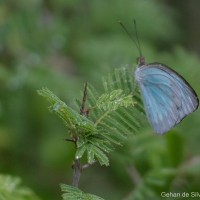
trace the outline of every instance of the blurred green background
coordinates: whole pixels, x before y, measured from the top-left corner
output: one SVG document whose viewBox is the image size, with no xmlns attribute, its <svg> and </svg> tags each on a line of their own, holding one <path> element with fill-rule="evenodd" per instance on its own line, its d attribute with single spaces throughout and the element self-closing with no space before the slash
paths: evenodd
<svg viewBox="0 0 200 200">
<path fill-rule="evenodd" d="M 80 97 L 80 93 L 86 80 L 101 91 L 102 85 L 101 77 L 116 68 L 128 66 L 134 70 L 138 51 L 116 21 L 121 20 L 126 25 L 128 29 L 133 30 L 133 18 L 137 20 L 138 29 L 142 50 L 148 63 L 158 61 L 167 65 L 174 69 L 186 78 L 191 84 L 199 95 L 200 93 L 200 61 L 199 57 L 200 49 L 200 14 L 199 10 L 200 4 L 198 0 L 189 1 L 185 0 L 180 1 L 170 0 L 112 0 L 108 1 L 102 0 L 5 0 L 0 2 L 0 173 L 22 177 L 23 184 L 31 188 L 43 199 L 61 199 L 59 184 L 64 183 L 70 184 L 72 173 L 71 165 L 74 157 L 74 146 L 64 141 L 67 135 L 64 125 L 57 117 L 49 113 L 46 102 L 35 91 L 45 86 L 50 89 L 70 106 L 74 106 L 75 99 Z M 130 197 L 151 170 L 161 170 L 166 167 L 174 167 L 178 169 L 187 169 L 173 175 L 173 181 L 169 181 L 161 187 L 156 187 L 151 190 L 158 194 L 162 191 L 198 191 L 200 183 L 200 150 L 199 146 L 200 136 L 200 112 L 197 110 L 169 133 L 163 136 L 156 136 L 148 124 L 136 135 L 130 138 L 126 145 L 110 155 L 110 167 L 102 167 L 95 165 L 84 172 L 81 178 L 80 188 L 87 192 L 93 193 L 107 199 L 121 200 Z M 165 177 L 161 175 L 160 179 L 165 181 Z"/>
</svg>

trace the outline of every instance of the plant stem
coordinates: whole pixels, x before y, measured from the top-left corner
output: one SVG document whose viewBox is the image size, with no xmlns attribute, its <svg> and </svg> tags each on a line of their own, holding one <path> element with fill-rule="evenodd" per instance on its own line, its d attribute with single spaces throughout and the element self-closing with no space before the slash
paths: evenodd
<svg viewBox="0 0 200 200">
<path fill-rule="evenodd" d="M 76 187 L 78 188 L 81 175 L 82 171 L 83 168 L 81 164 L 80 159 L 75 159 L 75 160 L 72 166 L 73 170 L 73 175 L 72 186 Z M 82 103 L 80 109 L 80 115 L 82 115 L 86 117 L 88 117 L 89 111 L 90 110 L 86 110 L 86 106 L 85 103 L 86 105 L 87 95 L 87 81 L 84 86 L 83 96 Z M 79 138 L 77 137 L 71 140 L 72 141 L 76 144 L 75 145 L 77 149 L 77 142 Z"/>
<path fill-rule="evenodd" d="M 103 114 L 95 123 L 96 126 L 100 123 L 103 118 L 107 116 L 110 111 L 107 111 L 104 113 Z"/>
<path fill-rule="evenodd" d="M 88 110 L 86 110 L 85 106 L 87 98 L 87 82 L 85 82 L 85 84 L 84 89 L 82 102 L 80 110 L 80 114 L 85 116 L 88 117 Z"/>
<path fill-rule="evenodd" d="M 76 159 L 74 162 L 73 167 L 72 165 L 73 171 L 73 177 L 72 186 L 77 187 L 78 189 L 81 174 L 82 170 L 82 165 L 81 167 L 80 159 Z"/>
<path fill-rule="evenodd" d="M 136 167 L 132 165 L 131 167 L 127 168 L 129 174 L 132 179 L 133 183 L 137 186 L 141 181 L 141 177 Z"/>
</svg>

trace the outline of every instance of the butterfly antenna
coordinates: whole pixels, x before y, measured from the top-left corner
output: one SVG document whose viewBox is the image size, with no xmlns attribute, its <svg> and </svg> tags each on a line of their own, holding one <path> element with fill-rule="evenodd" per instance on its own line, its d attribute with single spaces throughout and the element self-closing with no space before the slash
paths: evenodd
<svg viewBox="0 0 200 200">
<path fill-rule="evenodd" d="M 139 38 L 137 28 L 136 21 L 134 18 L 134 26 L 136 39 L 137 43 L 140 56 L 142 56 L 142 52 Z"/>
<path fill-rule="evenodd" d="M 133 37 L 124 25 L 120 20 L 119 23 L 120 24 L 122 28 L 134 43 L 136 46 L 139 52 L 140 56 L 142 56 L 140 45 L 137 34 L 136 36 L 137 42 L 135 41 Z"/>
</svg>

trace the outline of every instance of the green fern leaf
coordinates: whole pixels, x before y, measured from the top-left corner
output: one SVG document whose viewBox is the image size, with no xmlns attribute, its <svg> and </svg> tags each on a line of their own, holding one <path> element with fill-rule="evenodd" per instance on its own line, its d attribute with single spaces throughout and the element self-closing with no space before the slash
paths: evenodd
<svg viewBox="0 0 200 200">
<path fill-rule="evenodd" d="M 23 186 L 22 188 L 21 184 L 21 180 L 20 179 L 16 177 L 12 177 L 8 175 L 0 175 L 0 199 L 3 200 L 23 200 L 27 199 L 32 200 L 39 200 L 39 199 L 30 189 Z"/>
<path fill-rule="evenodd" d="M 79 189 L 75 187 L 69 185 L 63 184 L 61 184 L 61 190 L 63 193 L 62 197 L 63 199 L 64 200 L 76 200 L 80 199 L 81 200 L 105 200 L 102 198 L 92 194 L 88 194 L 83 192 Z"/>
<path fill-rule="evenodd" d="M 106 154 L 99 148 L 93 145 L 91 146 L 91 150 L 98 160 L 101 166 L 102 165 L 108 166 L 109 164 L 109 160 Z"/>
<path fill-rule="evenodd" d="M 96 104 L 98 108 L 103 110 L 106 111 L 112 111 L 118 109 L 120 107 L 127 107 L 132 105 L 133 106 L 134 104 L 132 100 L 132 96 L 130 95 L 126 96 L 128 95 L 123 94 L 123 91 L 120 89 L 116 90 L 114 90 L 110 93 L 106 93 L 100 96 L 97 101 Z"/>
<path fill-rule="evenodd" d="M 108 77 L 103 79 L 103 81 L 105 92 L 101 96 L 92 85 L 88 85 L 88 94 L 87 98 L 88 106 L 91 110 L 89 114 L 89 120 L 94 121 L 97 131 L 97 135 L 85 135 L 84 138 L 85 146 L 87 143 L 87 154 L 88 162 L 91 163 L 93 162 L 95 158 L 102 164 L 108 165 L 108 158 L 105 154 L 110 152 L 114 149 L 112 145 L 120 145 L 127 137 L 127 136 L 137 132 L 141 126 L 141 119 L 144 117 L 142 104 L 137 90 L 135 90 L 134 81 L 132 74 L 125 68 L 121 69 L 116 69 L 113 74 L 108 75 Z"/>
<path fill-rule="evenodd" d="M 92 150 L 92 145 L 90 144 L 88 145 L 87 146 L 87 153 L 88 163 L 91 164 L 95 162 L 95 156 L 93 151 Z"/>
<path fill-rule="evenodd" d="M 81 147 L 77 148 L 77 150 L 75 156 L 76 159 L 80 159 L 83 155 L 85 152 L 87 148 L 86 149 L 86 145 L 82 145 Z"/>
<path fill-rule="evenodd" d="M 101 95 L 97 92 L 95 88 L 88 84 L 87 93 L 87 105 L 89 109 L 89 117 L 87 118 L 79 114 L 79 113 L 68 106 L 49 90 L 46 87 L 38 91 L 39 94 L 47 99 L 50 103 L 50 110 L 59 116 L 64 122 L 71 137 L 77 136 L 78 139 L 76 143 L 77 149 L 75 154 L 76 158 L 81 158 L 86 152 L 87 154 L 88 163 L 93 163 L 97 159 L 101 165 L 109 165 L 107 154 L 114 150 L 114 145 L 120 145 L 127 136 L 137 132 L 141 126 L 142 106 L 137 90 L 135 90 L 133 77 L 131 73 L 129 73 L 127 69 L 123 68 L 121 69 L 117 69 L 105 79 L 104 77 L 104 88 L 105 92 Z M 77 101 L 79 108 L 82 102 Z"/>
<path fill-rule="evenodd" d="M 67 127 L 70 134 L 77 135 L 83 135 L 87 133 L 94 134 L 95 134 L 96 130 L 94 123 L 88 119 L 84 116 L 81 115 L 68 106 L 55 95 L 48 89 L 46 88 L 42 88 L 44 89 L 38 90 L 38 94 L 44 97 L 51 103 L 50 107 L 50 111 L 53 112 L 59 116 L 64 122 Z"/>
</svg>

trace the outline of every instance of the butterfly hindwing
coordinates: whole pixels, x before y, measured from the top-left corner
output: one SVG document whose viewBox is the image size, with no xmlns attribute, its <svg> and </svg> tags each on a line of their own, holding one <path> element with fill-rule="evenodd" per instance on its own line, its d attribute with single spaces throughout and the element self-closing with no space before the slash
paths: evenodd
<svg viewBox="0 0 200 200">
<path fill-rule="evenodd" d="M 156 133 L 162 134 L 166 132 L 181 121 L 185 116 L 192 112 L 196 110 L 198 106 L 198 98 L 196 94 L 190 85 L 186 82 L 184 78 L 168 67 L 158 63 L 154 63 L 152 64 L 144 65 L 137 68 L 135 75 L 136 81 L 138 82 L 141 92 L 147 116 L 149 121 L 154 129 Z"/>
</svg>

